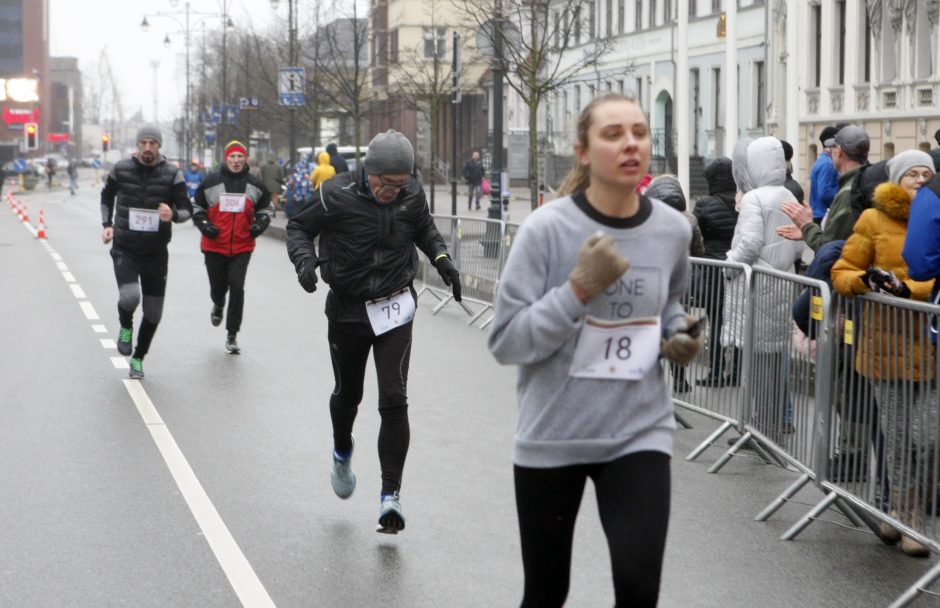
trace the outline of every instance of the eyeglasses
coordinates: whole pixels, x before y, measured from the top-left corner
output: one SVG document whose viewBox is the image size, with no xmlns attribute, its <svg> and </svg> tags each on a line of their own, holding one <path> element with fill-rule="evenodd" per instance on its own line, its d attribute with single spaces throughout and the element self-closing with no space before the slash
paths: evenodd
<svg viewBox="0 0 940 608">
<path fill-rule="evenodd" d="M 934 173 L 928 169 L 921 170 L 913 169 L 905 173 L 902 177 L 913 179 L 915 180 L 919 178 L 923 179 L 925 181 L 929 181 L 934 177 Z"/>
<path fill-rule="evenodd" d="M 410 177 L 406 181 L 401 183 L 393 182 L 386 182 L 384 178 L 380 175 L 375 175 L 376 179 L 380 182 L 380 190 L 393 191 L 397 192 L 405 188 L 411 184 L 414 178 Z"/>
</svg>

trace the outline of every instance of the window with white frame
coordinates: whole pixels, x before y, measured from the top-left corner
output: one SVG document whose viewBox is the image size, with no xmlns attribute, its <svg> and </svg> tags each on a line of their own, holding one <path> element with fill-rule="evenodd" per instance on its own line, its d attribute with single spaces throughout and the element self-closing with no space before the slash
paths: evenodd
<svg viewBox="0 0 940 608">
<path fill-rule="evenodd" d="M 590 0 L 588 3 L 588 16 L 587 29 L 588 27 L 587 36 L 587 40 L 594 40 L 597 29 L 597 0 Z"/>
<path fill-rule="evenodd" d="M 636 0 L 635 5 L 635 11 L 634 30 L 638 31 L 642 29 L 642 8 L 643 4 L 642 0 Z"/>
<path fill-rule="evenodd" d="M 574 111 L 575 115 L 580 115 L 582 105 L 581 96 L 581 90 L 580 86 L 576 84 L 574 87 Z"/>
<path fill-rule="evenodd" d="M 440 59 L 446 57 L 447 42 L 446 31 L 446 27 L 425 27 L 423 32 L 424 50 L 424 58 L 436 58 Z"/>
<path fill-rule="evenodd" d="M 579 45 L 581 42 L 581 10 L 580 5 L 574 8 L 573 25 L 573 39 L 574 45 Z"/>
<path fill-rule="evenodd" d="M 553 34 L 554 46 L 555 49 L 561 49 L 561 27 L 562 29 L 561 15 L 559 11 L 555 11 L 553 15 L 554 19 L 554 30 Z"/>
<path fill-rule="evenodd" d="M 607 37 L 611 37 L 613 34 L 613 0 L 605 0 L 605 33 Z"/>
<path fill-rule="evenodd" d="M 648 26 L 653 28 L 656 24 L 657 2 L 656 0 L 649 0 Z"/>
<path fill-rule="evenodd" d="M 845 51 L 846 27 L 846 4 L 845 0 L 838 0 L 835 4 L 835 13 L 837 33 L 838 38 L 837 51 L 838 55 L 836 59 L 836 84 L 840 85 L 844 85 L 845 79 L 846 55 Z"/>
<path fill-rule="evenodd" d="M 664 0 L 664 23 L 667 24 L 671 23 L 673 19 L 673 0 Z"/>
<path fill-rule="evenodd" d="M 617 0 L 617 33 L 622 35 L 625 31 L 625 0 Z"/>
</svg>

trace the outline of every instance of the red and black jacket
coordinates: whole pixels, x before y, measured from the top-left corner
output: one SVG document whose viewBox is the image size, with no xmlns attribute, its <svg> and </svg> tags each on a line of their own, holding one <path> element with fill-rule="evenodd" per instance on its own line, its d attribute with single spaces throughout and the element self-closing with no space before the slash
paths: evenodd
<svg viewBox="0 0 940 608">
<path fill-rule="evenodd" d="M 220 171 L 208 175 L 198 188 L 194 198 L 193 222 L 204 235 L 201 240 L 201 250 L 230 256 L 253 251 L 255 247 L 255 238 L 265 230 L 270 222 L 270 193 L 265 187 L 261 178 L 250 173 L 247 164 L 240 173 L 233 173 L 223 165 Z M 221 194 L 245 194 L 245 202 L 243 210 L 238 212 L 223 211 L 219 206 Z M 211 224 L 218 228 L 219 234 L 214 239 L 207 235 L 207 227 Z"/>
</svg>

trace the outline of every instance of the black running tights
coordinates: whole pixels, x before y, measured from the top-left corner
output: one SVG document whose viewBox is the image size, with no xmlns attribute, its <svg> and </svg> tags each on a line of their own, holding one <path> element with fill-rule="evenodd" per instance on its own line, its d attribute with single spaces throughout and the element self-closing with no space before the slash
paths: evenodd
<svg viewBox="0 0 940 608">
<path fill-rule="evenodd" d="M 120 325 L 126 328 L 132 328 L 134 312 L 142 299 L 143 316 L 137 336 L 137 344 L 132 357 L 143 359 L 148 352 L 152 340 L 162 316 L 166 288 L 168 265 L 168 254 L 166 248 L 145 254 L 131 254 L 123 250 L 113 247 L 111 253 L 119 294 L 118 310 Z"/>
<path fill-rule="evenodd" d="M 373 350 L 378 386 L 378 405 L 381 418 L 378 441 L 378 452 L 382 475 L 382 494 L 390 494 L 399 490 L 410 440 L 410 430 L 407 408 L 407 382 L 412 334 L 412 322 L 376 337 L 367 322 L 353 323 L 337 323 L 329 322 L 328 334 L 335 384 L 330 404 L 335 449 L 340 452 L 347 452 L 352 449 L 352 435 L 353 426 L 363 394 L 363 383 L 370 350 Z"/>
<path fill-rule="evenodd" d="M 568 593 L 573 537 L 576 519 L 587 477 L 594 482 L 601 522 L 607 539 L 613 572 L 616 606 L 635 608 L 651 607 L 657 604 L 670 505 L 670 456 L 660 452 L 647 451 L 627 455 L 611 462 L 539 469 L 515 466 L 514 473 L 525 582 L 523 608 L 550 608 L 563 606 Z"/>
<path fill-rule="evenodd" d="M 229 297 L 228 310 L 225 316 L 226 322 L 226 329 L 228 333 L 237 333 L 240 329 L 243 316 L 244 302 L 244 290 L 247 271 L 251 256 L 251 252 L 247 252 L 230 256 L 223 255 L 215 252 L 204 252 L 204 256 L 210 285 L 210 296 L 213 303 L 221 308 L 225 305 L 227 292 Z"/>
</svg>

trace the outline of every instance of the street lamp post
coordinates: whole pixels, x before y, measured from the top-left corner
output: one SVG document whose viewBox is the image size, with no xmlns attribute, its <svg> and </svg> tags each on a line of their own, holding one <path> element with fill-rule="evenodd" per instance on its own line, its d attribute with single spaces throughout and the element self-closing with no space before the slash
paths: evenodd
<svg viewBox="0 0 940 608">
<path fill-rule="evenodd" d="M 288 10 L 288 23 L 289 45 L 288 54 L 290 67 L 295 67 L 296 63 L 296 20 L 297 18 L 295 4 L 297 0 L 287 0 Z M 293 106 L 288 106 L 289 118 L 288 132 L 289 158 L 292 168 L 296 161 L 296 108 Z M 280 4 L 279 0 L 270 0 L 272 10 L 276 11 Z"/>
<path fill-rule="evenodd" d="M 192 160 L 192 151 L 193 145 L 191 111 L 192 106 L 191 61 L 190 53 L 193 27 L 211 18 L 220 17 L 219 13 L 196 11 L 192 10 L 190 2 L 186 1 L 182 10 L 174 11 L 160 11 L 143 16 L 140 26 L 145 33 L 149 28 L 149 23 L 147 17 L 163 17 L 173 20 L 181 28 L 177 33 L 183 36 L 185 51 L 185 104 L 182 118 L 181 139 L 181 156 L 185 156 L 184 160 L 188 162 Z M 223 0 L 221 17 L 223 21 L 222 84 L 222 104 L 224 105 L 226 97 L 226 64 L 225 31 L 232 24 L 228 14 L 228 0 Z M 179 0 L 169 0 L 170 7 L 175 9 L 179 5 Z M 171 46 L 171 40 L 168 33 L 163 41 L 166 47 Z"/>
</svg>

